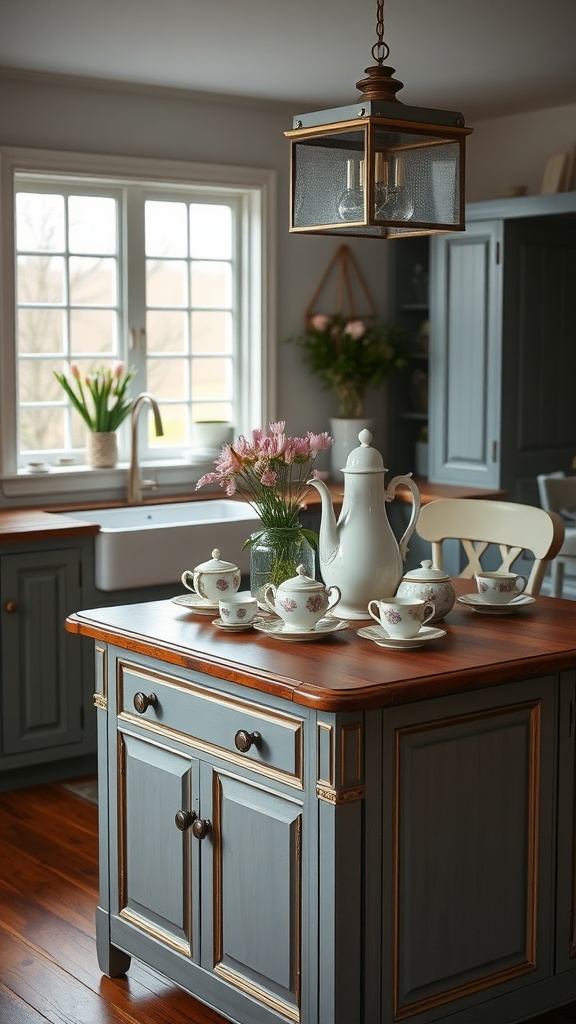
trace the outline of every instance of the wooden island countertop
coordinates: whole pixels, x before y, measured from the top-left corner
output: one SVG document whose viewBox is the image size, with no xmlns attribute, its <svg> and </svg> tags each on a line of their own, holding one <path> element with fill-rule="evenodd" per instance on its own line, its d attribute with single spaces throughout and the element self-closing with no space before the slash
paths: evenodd
<svg viewBox="0 0 576 1024">
<path fill-rule="evenodd" d="M 471 690 L 576 667 L 576 625 L 573 602 L 540 596 L 531 604 L 510 615 L 482 615 L 457 602 L 441 626 L 447 635 L 417 650 L 386 650 L 357 635 L 357 629 L 373 621 L 351 621 L 349 628 L 316 642 L 288 643 L 254 631 L 230 634 L 213 626 L 211 616 L 198 615 L 168 600 L 80 611 L 67 618 L 66 627 L 71 632 L 107 642 L 170 664 L 201 672 L 303 705 L 328 711 L 369 709 Z M 473 589 L 469 581 L 455 580 L 459 593 Z"/>
</svg>

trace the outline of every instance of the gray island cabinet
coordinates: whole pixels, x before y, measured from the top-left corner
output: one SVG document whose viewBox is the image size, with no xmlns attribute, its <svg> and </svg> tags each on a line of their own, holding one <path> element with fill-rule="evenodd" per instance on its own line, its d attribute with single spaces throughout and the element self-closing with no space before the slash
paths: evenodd
<svg viewBox="0 0 576 1024">
<path fill-rule="evenodd" d="M 574 808 L 574 709 L 576 705 L 576 630 L 571 602 L 542 598 L 515 615 L 486 616 L 458 604 L 445 622 L 446 637 L 419 650 L 389 651 L 357 636 L 358 624 L 315 643 L 285 643 L 252 631 L 230 635 L 169 601 L 82 611 L 67 618 L 67 629 L 95 640 L 99 744 L 100 900 L 97 916 L 98 955 L 102 971 L 114 977 L 128 970 L 132 956 L 150 965 L 212 1008 L 209 1019 L 248 1024 L 390 1024 L 394 1021 L 511 1024 L 576 999 Z"/>
</svg>

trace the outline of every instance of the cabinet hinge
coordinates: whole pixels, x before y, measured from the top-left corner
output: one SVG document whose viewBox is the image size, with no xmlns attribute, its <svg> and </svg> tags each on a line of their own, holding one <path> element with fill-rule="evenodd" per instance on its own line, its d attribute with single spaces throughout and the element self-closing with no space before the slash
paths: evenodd
<svg viewBox="0 0 576 1024">
<path fill-rule="evenodd" d="M 80 726 L 81 730 L 84 730 L 85 724 L 85 712 L 84 707 L 82 704 L 80 707 Z"/>
<path fill-rule="evenodd" d="M 495 261 L 498 266 L 500 264 L 501 254 L 501 244 L 498 240 L 498 242 L 496 242 L 495 253 Z"/>
<path fill-rule="evenodd" d="M 498 459 L 498 442 L 494 439 L 492 446 L 492 460 L 495 464 L 496 463 Z"/>
<path fill-rule="evenodd" d="M 298 818 L 297 823 L 296 846 L 296 856 L 298 863 L 301 858 L 301 849 L 302 829 L 301 818 Z"/>
<path fill-rule="evenodd" d="M 574 703 L 571 699 L 569 706 L 569 724 L 568 737 L 571 738 L 573 733 L 574 721 Z"/>
<path fill-rule="evenodd" d="M 83 579 L 83 566 L 81 560 L 78 565 L 78 583 L 80 588 L 82 587 Z"/>
</svg>

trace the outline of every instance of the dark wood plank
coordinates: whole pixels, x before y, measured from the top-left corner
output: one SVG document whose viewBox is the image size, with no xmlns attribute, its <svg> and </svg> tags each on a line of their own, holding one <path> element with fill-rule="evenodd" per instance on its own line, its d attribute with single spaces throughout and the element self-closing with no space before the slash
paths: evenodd
<svg viewBox="0 0 576 1024">
<path fill-rule="evenodd" d="M 0 1024 L 45 1024 L 45 1018 L 2 984 L 0 982 Z"/>
<path fill-rule="evenodd" d="M 50 834 L 55 834 L 62 826 L 67 832 L 72 831 L 86 832 L 93 837 L 97 837 L 98 821 L 98 810 L 96 805 L 71 793 L 61 784 L 48 784 L 22 790 L 9 791 L 4 794 L 3 809 L 13 816 L 18 821 L 32 824 L 36 822 L 40 829 L 49 825 Z"/>
</svg>

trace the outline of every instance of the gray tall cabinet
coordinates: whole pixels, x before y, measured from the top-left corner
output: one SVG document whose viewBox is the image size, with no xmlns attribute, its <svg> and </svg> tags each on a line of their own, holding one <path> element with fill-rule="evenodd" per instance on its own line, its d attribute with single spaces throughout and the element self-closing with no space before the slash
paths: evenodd
<svg viewBox="0 0 576 1024">
<path fill-rule="evenodd" d="M 572 469 L 576 448 L 576 403 L 573 398 L 576 373 L 576 193 L 471 204 L 467 209 L 465 233 L 435 236 L 431 242 L 431 334 L 429 427 L 430 439 L 430 478 L 433 482 L 504 489 L 511 500 L 538 504 L 536 477 L 539 472 Z"/>
</svg>

